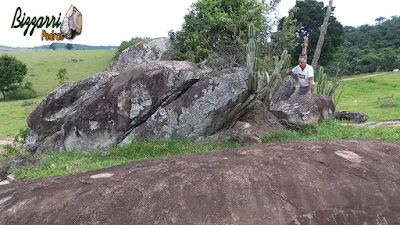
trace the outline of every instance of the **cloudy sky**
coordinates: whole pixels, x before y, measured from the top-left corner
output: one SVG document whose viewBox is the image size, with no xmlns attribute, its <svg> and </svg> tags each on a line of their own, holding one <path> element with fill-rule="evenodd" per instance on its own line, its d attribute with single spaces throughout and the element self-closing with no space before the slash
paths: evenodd
<svg viewBox="0 0 400 225">
<path fill-rule="evenodd" d="M 161 37 L 166 37 L 169 30 L 174 30 L 179 29 L 183 21 L 183 17 L 192 3 L 197 0 L 136 0 L 88 1 L 77 0 L 61 1 L 39 0 L 7 0 L 1 2 L 0 15 L 0 45 L 19 47 L 31 47 L 50 43 L 45 41 L 41 41 L 41 29 L 36 29 L 32 36 L 27 35 L 23 35 L 25 28 L 11 28 L 13 20 L 17 7 L 21 7 L 22 13 L 26 13 L 26 17 L 53 16 L 58 17 L 62 12 L 61 21 L 71 4 L 76 6 L 82 13 L 83 17 L 83 34 L 68 43 L 76 43 L 94 45 L 119 45 L 123 40 L 127 40 L 134 36 Z M 375 24 L 375 18 L 382 16 L 387 17 L 396 15 L 400 15 L 400 0 L 382 0 L 378 1 L 368 0 L 334 0 L 334 6 L 336 7 L 335 15 L 341 23 L 345 25 L 358 26 L 364 24 Z M 286 15 L 288 10 L 295 5 L 296 0 L 281 0 L 279 7 L 279 15 Z M 329 0 L 323 0 L 326 6 Z M 50 27 L 47 31 L 51 32 Z M 130 1 L 129 5 L 125 3 Z"/>
</svg>

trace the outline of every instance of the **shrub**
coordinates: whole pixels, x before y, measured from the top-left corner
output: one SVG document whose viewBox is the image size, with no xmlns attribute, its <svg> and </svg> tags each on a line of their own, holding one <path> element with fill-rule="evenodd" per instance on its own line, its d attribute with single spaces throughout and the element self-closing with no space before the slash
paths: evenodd
<svg viewBox="0 0 400 225">
<path fill-rule="evenodd" d="M 7 96 L 7 99 L 14 100 L 24 100 L 31 99 L 37 97 L 37 92 L 33 89 L 32 84 L 33 83 L 27 82 L 25 84 L 13 85 L 9 92 Z"/>
<path fill-rule="evenodd" d="M 0 57 L 0 92 L 3 96 L 4 99 L 6 99 L 8 94 L 11 90 L 15 89 L 18 84 L 22 83 L 24 77 L 27 73 L 27 65 L 22 62 L 18 60 L 13 56 L 10 56 L 6 54 Z"/>
<path fill-rule="evenodd" d="M 60 85 L 64 84 L 66 80 L 68 80 L 67 74 L 67 70 L 65 68 L 61 68 L 56 75 Z"/>
</svg>

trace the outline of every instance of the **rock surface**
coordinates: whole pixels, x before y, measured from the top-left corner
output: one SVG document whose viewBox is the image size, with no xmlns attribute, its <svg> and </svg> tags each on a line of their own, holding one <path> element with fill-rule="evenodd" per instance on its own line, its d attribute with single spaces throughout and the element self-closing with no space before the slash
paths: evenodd
<svg viewBox="0 0 400 225">
<path fill-rule="evenodd" d="M 158 138 L 166 138 L 177 136 L 188 138 L 211 135 L 218 131 L 227 124 L 226 119 L 241 95 L 247 92 L 247 73 L 245 69 L 232 68 L 216 71 L 200 68 L 195 64 L 189 62 L 167 61 L 149 61 L 124 72 L 105 72 L 79 82 L 67 84 L 58 89 L 47 97 L 28 118 L 29 131 L 26 142 L 27 152 L 44 152 L 51 149 L 61 150 L 104 148 L 117 144 L 127 143 L 135 139 Z"/>
<path fill-rule="evenodd" d="M 311 94 L 311 98 L 309 95 L 297 95 L 293 95 L 287 100 L 280 101 L 270 107 L 270 111 L 276 116 L 285 124 L 304 125 L 316 124 L 317 123 L 330 118 L 335 111 L 335 107 L 332 100 L 328 97 L 315 94 Z"/>
<path fill-rule="evenodd" d="M 271 100 L 271 104 L 274 105 L 283 100 L 287 100 L 295 93 L 296 87 L 296 83 L 295 78 L 294 80 L 292 76 L 289 76 L 285 77 L 282 84 L 277 91 L 275 95 L 272 96 Z"/>
<path fill-rule="evenodd" d="M 343 111 L 337 111 L 333 114 L 333 118 L 334 118 L 342 120 L 348 120 L 353 121 L 357 123 L 363 123 L 367 121 L 368 120 L 368 116 L 362 113 L 357 112 Z"/>
<path fill-rule="evenodd" d="M 122 72 L 131 69 L 144 62 L 159 60 L 166 60 L 170 51 L 172 47 L 170 42 L 168 38 L 156 38 L 152 39 L 146 40 L 128 48 L 123 51 L 116 56 L 112 61 L 107 69 L 108 72 L 117 72 L 115 71 Z"/>
<path fill-rule="evenodd" d="M 211 140 L 233 140 L 239 143 L 247 145 L 257 144 L 262 142 L 261 139 L 263 136 L 269 132 L 281 129 L 283 128 L 278 119 L 272 113 L 268 111 L 268 107 L 263 103 L 261 101 L 257 101 L 252 110 L 248 112 L 243 116 L 238 119 L 240 120 L 236 122 L 233 127 L 219 132 L 215 134 L 208 137 L 199 138 L 198 141 Z"/>
<path fill-rule="evenodd" d="M 29 224 L 33 225 L 56 224 L 205 224 L 300 225 L 328 225 L 349 224 L 353 225 L 376 224 L 399 224 L 400 218 L 400 160 L 400 143 L 374 140 L 333 140 L 331 141 L 315 141 L 257 145 L 233 150 L 139 161 L 121 166 L 72 175 L 35 180 L 19 181 L 0 187 L 0 224 Z"/>
<path fill-rule="evenodd" d="M 8 164 L 1 162 L 0 163 L 0 181 L 6 180 L 8 175 L 9 175 L 9 170 L 10 166 Z"/>
</svg>

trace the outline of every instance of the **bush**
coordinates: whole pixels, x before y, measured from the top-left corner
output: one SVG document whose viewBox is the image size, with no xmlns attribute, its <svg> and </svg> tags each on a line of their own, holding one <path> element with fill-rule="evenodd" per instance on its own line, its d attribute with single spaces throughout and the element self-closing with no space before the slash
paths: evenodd
<svg viewBox="0 0 400 225">
<path fill-rule="evenodd" d="M 387 101 L 383 101 L 380 105 L 380 108 L 392 108 L 399 107 L 399 104 L 393 100 L 385 100 Z"/>
<path fill-rule="evenodd" d="M 22 62 L 18 60 L 14 56 L 10 56 L 6 54 L 0 57 L 0 92 L 3 96 L 4 99 L 7 99 L 7 94 L 14 89 L 16 89 L 17 85 L 22 83 L 24 77 L 27 73 L 27 65 Z"/>
<path fill-rule="evenodd" d="M 203 0 L 192 4 L 188 12 L 184 17 L 184 22 L 180 30 L 177 31 L 169 30 L 168 35 L 176 50 L 173 58 L 191 61 L 197 63 L 205 60 L 214 53 L 220 56 L 230 58 L 234 57 L 236 64 L 243 65 L 246 63 L 246 46 L 249 40 L 248 35 L 248 27 L 250 23 L 254 23 L 255 31 L 258 35 L 254 39 L 259 39 L 262 43 L 260 56 L 262 59 L 265 55 L 266 43 L 273 23 L 267 18 L 275 9 L 278 1 L 272 1 L 268 4 L 263 1 L 237 0 L 224 1 L 218 0 Z"/>
<path fill-rule="evenodd" d="M 64 84 L 66 80 L 68 80 L 67 74 L 67 70 L 65 68 L 61 68 L 63 69 L 60 69 L 56 75 L 56 76 L 58 80 L 60 85 Z"/>
<path fill-rule="evenodd" d="M 29 129 L 28 127 L 25 127 L 20 129 L 18 134 L 14 137 L 14 140 L 15 142 L 25 144 Z"/>
<path fill-rule="evenodd" d="M 25 84 L 19 85 L 13 85 L 11 89 L 10 87 L 10 91 L 7 96 L 7 99 L 14 100 L 23 100 L 35 98 L 37 97 L 37 92 L 33 89 L 32 84 L 33 83 L 27 82 Z"/>
<path fill-rule="evenodd" d="M 133 37 L 135 38 L 131 38 L 131 40 L 127 41 L 123 41 L 118 48 L 118 50 L 117 54 L 128 48 L 141 42 L 150 38 L 146 37 Z"/>
</svg>

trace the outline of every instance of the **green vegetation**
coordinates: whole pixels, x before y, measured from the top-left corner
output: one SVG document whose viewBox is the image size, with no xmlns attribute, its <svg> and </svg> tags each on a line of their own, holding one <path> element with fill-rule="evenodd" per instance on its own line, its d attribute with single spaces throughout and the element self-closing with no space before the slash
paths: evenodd
<svg viewBox="0 0 400 225">
<path fill-rule="evenodd" d="M 174 155 L 195 153 L 216 151 L 217 150 L 229 149 L 242 146 L 234 142 L 213 142 L 206 144 L 197 144 L 192 141 L 177 139 L 170 139 L 166 140 L 149 140 L 148 142 L 140 141 L 135 141 L 130 144 L 120 147 L 104 150 L 99 150 L 95 152 L 91 151 L 52 152 L 38 157 L 42 157 L 42 164 L 33 166 L 23 166 L 15 168 L 12 172 L 18 179 L 29 178 L 36 178 L 60 175 L 69 174 L 76 172 L 85 171 L 119 165 L 138 160 L 144 159 L 164 157 Z"/>
<path fill-rule="evenodd" d="M 92 151 L 50 152 L 46 154 L 33 156 L 40 160 L 39 164 L 28 166 L 19 166 L 13 169 L 12 173 L 19 179 L 32 178 L 38 178 L 61 175 L 109 167 L 144 159 L 157 158 L 174 155 L 209 152 L 240 147 L 243 145 L 233 142 L 225 142 L 219 141 L 206 144 L 199 144 L 192 141 L 179 139 L 157 140 L 153 139 L 146 142 L 142 141 L 136 141 L 122 147 L 115 147 L 111 149 Z M 262 139 L 264 143 L 275 142 L 281 142 L 309 140 L 338 139 L 375 139 L 395 141 L 400 141 L 400 127 L 384 127 L 384 126 L 373 128 L 350 126 L 346 126 L 334 120 L 331 120 L 315 126 L 304 127 L 297 131 L 289 130 L 280 130 L 265 135 Z M 12 158 L 21 153 L 18 149 L 9 148 L 7 152 L 7 157 Z"/>
<path fill-rule="evenodd" d="M 195 62 L 199 62 L 208 58 L 211 54 L 215 53 L 220 56 L 229 58 L 232 64 L 245 65 L 246 59 L 246 45 L 249 40 L 248 35 L 248 25 L 253 22 L 255 31 L 258 35 L 254 39 L 260 39 L 263 49 L 265 46 L 267 37 L 272 27 L 271 21 L 266 18 L 274 11 L 276 6 L 279 1 L 272 1 L 268 4 L 264 1 L 242 0 L 203 0 L 192 4 L 189 13 L 185 15 L 183 24 L 180 30 L 176 31 L 169 31 L 170 40 L 176 45 L 176 51 L 173 55 L 173 58 L 179 60 L 187 60 Z M 266 55 L 261 51 L 262 56 Z"/>
<path fill-rule="evenodd" d="M 359 27 L 344 26 L 344 42 L 335 54 L 334 59 L 330 64 L 328 69 L 332 69 L 336 64 L 337 61 L 341 62 L 343 74 L 347 75 L 354 74 L 361 74 L 390 71 L 394 69 L 400 69 L 400 40 L 398 36 L 400 32 L 400 17 L 396 16 L 392 16 L 391 18 L 385 18 L 381 17 L 376 19 L 377 23 L 376 25 L 363 25 Z"/>
<path fill-rule="evenodd" d="M 282 31 L 282 29 L 288 29 L 289 24 L 289 30 L 293 30 L 295 27 L 295 36 L 289 36 L 286 40 L 290 42 L 294 37 L 297 44 L 294 48 L 289 48 L 289 53 L 293 56 L 299 55 L 302 49 L 302 44 L 304 40 L 304 36 L 309 36 L 309 42 L 307 56 L 309 65 L 310 64 L 317 46 L 320 34 L 321 26 L 324 20 L 326 11 L 328 7 L 324 5 L 324 1 L 306 0 L 304 1 L 296 1 L 296 5 L 289 11 L 289 20 L 285 17 L 281 19 L 278 28 L 278 32 Z M 334 53 L 336 52 L 338 48 L 343 42 L 343 33 L 344 35 L 343 25 L 333 16 L 334 6 L 331 10 L 332 14 L 329 19 L 329 26 L 327 27 L 327 31 L 318 64 L 325 67 L 333 58 Z M 292 64 L 297 64 L 298 57 L 293 57 Z M 276 43 L 280 41 L 280 39 L 275 39 Z"/>
<path fill-rule="evenodd" d="M 68 80 L 67 74 L 67 70 L 65 68 L 61 68 L 63 69 L 60 69 L 56 75 L 57 78 L 59 82 L 59 86 L 60 85 L 64 84 L 66 80 Z"/>
<path fill-rule="evenodd" d="M 337 106 L 339 110 L 344 110 L 360 112 L 367 114 L 369 118 L 369 121 L 386 120 L 396 119 L 400 118 L 400 72 L 391 72 L 384 75 L 361 79 L 345 81 L 342 81 L 338 88 L 339 90 L 343 84 L 345 86 L 344 91 Z"/>
<path fill-rule="evenodd" d="M 13 138 L 21 128 L 27 127 L 26 119 L 47 95 L 59 86 L 59 80 L 55 76 L 62 67 L 68 71 L 68 81 L 72 82 L 84 79 L 91 76 L 96 73 L 104 71 L 108 66 L 116 52 L 112 50 L 96 50 L 74 51 L 56 50 L 58 51 L 18 52 L 13 52 L 7 53 L 27 65 L 27 74 L 24 78 L 25 83 L 22 89 L 18 87 L 11 97 L 16 97 L 20 98 L 24 96 L 29 96 L 23 100 L 14 100 L 0 101 L 0 137 L 9 137 Z M 30 87 L 35 93 L 30 92 Z"/>
<path fill-rule="evenodd" d="M 351 126 L 353 125 L 343 125 L 342 123 L 335 120 L 330 120 L 323 123 L 314 126 L 310 126 L 304 127 L 296 131 L 290 130 L 280 130 L 269 133 L 262 138 L 263 143 L 274 142 L 303 141 L 306 140 L 317 140 L 340 139 L 373 139 L 395 141 L 400 141 L 400 127 L 378 126 L 374 128 Z"/>
<path fill-rule="evenodd" d="M 65 47 L 67 50 L 71 50 L 73 47 L 73 45 L 69 43 L 68 42 L 65 46 Z"/>
<path fill-rule="evenodd" d="M 27 66 L 22 62 L 15 57 L 10 55 L 5 54 L 1 56 L 0 57 L 0 93 L 2 94 L 3 98 L 3 99 L 7 99 L 7 95 L 18 87 L 18 85 L 22 83 L 24 77 L 27 73 Z"/>
<path fill-rule="evenodd" d="M 104 71 L 107 68 L 115 53 L 113 50 L 96 50 L 74 51 L 56 50 L 58 51 L 19 52 L 11 52 L 8 54 L 14 56 L 19 60 L 26 64 L 28 69 L 25 80 L 31 82 L 35 90 L 38 91 L 39 96 L 44 97 L 58 87 L 59 87 L 58 80 L 53 78 L 61 68 L 65 68 L 68 72 L 69 81 L 77 81 L 91 76 L 96 73 Z"/>
</svg>

